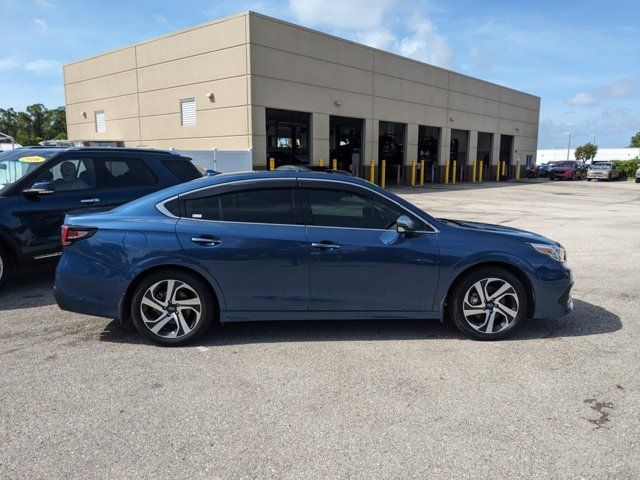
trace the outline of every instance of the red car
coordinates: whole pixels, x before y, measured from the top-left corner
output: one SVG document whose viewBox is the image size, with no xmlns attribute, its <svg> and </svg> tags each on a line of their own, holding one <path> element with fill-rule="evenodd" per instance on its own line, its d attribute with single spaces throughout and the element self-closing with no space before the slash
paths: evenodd
<svg viewBox="0 0 640 480">
<path fill-rule="evenodd" d="M 575 161 L 562 161 L 557 163 L 550 169 L 549 176 L 550 180 L 560 179 L 571 180 L 580 180 L 586 177 L 587 168 L 583 163 Z"/>
</svg>

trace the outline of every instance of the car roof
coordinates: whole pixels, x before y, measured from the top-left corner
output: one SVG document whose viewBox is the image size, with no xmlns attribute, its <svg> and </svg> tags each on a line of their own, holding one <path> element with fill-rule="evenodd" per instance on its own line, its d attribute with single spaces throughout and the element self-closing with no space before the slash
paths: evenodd
<svg viewBox="0 0 640 480">
<path fill-rule="evenodd" d="M 193 191 L 217 185 L 246 180 L 273 179 L 317 179 L 331 181 L 338 181 L 344 183 L 349 183 L 375 189 L 380 188 L 375 185 L 356 177 L 321 172 L 279 171 L 275 170 L 273 171 L 249 171 L 229 173 L 223 173 L 213 176 L 207 176 L 184 183 L 179 184 L 151 194 L 144 198 L 157 202 L 173 197 Z"/>
<path fill-rule="evenodd" d="M 119 147 L 97 146 L 75 147 L 47 146 L 24 146 L 15 150 L 50 150 L 72 152 L 120 152 L 129 153 L 133 152 L 140 153 L 148 153 L 155 154 L 172 155 L 176 157 L 183 157 L 180 153 L 176 151 L 150 148 L 132 147 Z"/>
</svg>

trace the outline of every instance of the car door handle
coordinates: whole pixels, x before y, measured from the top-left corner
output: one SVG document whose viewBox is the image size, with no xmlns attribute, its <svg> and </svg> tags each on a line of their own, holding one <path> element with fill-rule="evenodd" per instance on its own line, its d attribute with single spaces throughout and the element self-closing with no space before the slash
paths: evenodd
<svg viewBox="0 0 640 480">
<path fill-rule="evenodd" d="M 221 244 L 222 240 L 218 238 L 212 237 L 202 236 L 204 237 L 194 237 L 190 240 L 194 243 L 206 246 L 216 246 Z"/>
<path fill-rule="evenodd" d="M 328 242 L 324 241 L 326 242 L 314 243 L 311 244 L 313 248 L 327 250 L 335 250 L 340 248 L 340 245 L 334 243 Z"/>
<path fill-rule="evenodd" d="M 87 199 L 82 199 L 79 201 L 83 204 L 87 204 L 98 203 L 102 200 L 99 198 L 85 198 Z"/>
</svg>

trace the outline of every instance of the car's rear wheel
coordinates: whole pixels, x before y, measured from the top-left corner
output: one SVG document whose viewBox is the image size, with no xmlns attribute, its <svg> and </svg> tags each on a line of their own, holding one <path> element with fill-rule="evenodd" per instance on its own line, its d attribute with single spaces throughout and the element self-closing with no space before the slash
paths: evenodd
<svg viewBox="0 0 640 480">
<path fill-rule="evenodd" d="M 4 249 L 0 245 L 0 289 L 6 282 L 9 271 L 9 259 Z"/>
<path fill-rule="evenodd" d="M 522 282 L 513 274 L 503 269 L 486 267 L 473 271 L 462 279 L 456 287 L 450 300 L 452 317 L 455 324 L 464 334 L 473 339 L 488 340 L 501 339 L 513 333 L 524 321 L 528 307 L 528 298 Z"/>
<path fill-rule="evenodd" d="M 201 336 L 210 325 L 215 313 L 215 308 L 209 291 L 202 281 L 195 276 L 185 272 L 170 270 L 157 272 L 145 278 L 136 288 L 131 303 L 131 313 L 134 325 L 139 332 L 156 343 L 169 346 L 180 346 L 192 342 Z"/>
</svg>

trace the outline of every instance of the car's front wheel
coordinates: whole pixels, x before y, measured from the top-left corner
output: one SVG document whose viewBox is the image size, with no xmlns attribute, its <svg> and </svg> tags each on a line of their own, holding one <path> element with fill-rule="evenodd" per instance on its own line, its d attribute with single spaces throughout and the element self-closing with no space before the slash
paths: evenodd
<svg viewBox="0 0 640 480">
<path fill-rule="evenodd" d="M 451 297 L 451 312 L 454 323 L 464 334 L 471 338 L 483 340 L 501 339 L 513 333 L 524 321 L 528 307 L 528 298 L 522 282 L 513 274 L 503 269 L 497 268 L 481 268 L 470 273 L 459 282 Z"/>
<path fill-rule="evenodd" d="M 210 292 L 203 283 L 195 276 L 185 272 L 172 270 L 168 270 L 164 272 L 157 272 L 145 278 L 137 287 L 132 298 L 131 307 L 131 313 L 134 325 L 139 332 L 156 343 L 168 346 L 180 346 L 192 342 L 201 336 L 211 324 L 215 311 Z"/>
</svg>

